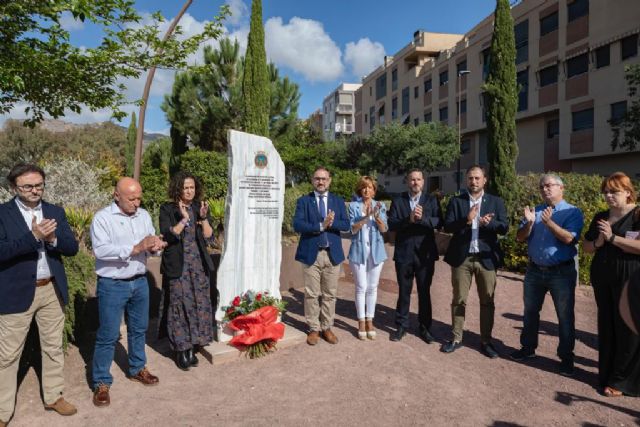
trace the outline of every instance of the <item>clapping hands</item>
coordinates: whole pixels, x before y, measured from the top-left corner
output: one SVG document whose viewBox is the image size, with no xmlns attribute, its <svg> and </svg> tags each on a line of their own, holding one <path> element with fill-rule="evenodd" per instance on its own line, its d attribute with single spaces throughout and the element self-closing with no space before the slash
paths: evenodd
<svg viewBox="0 0 640 427">
<path fill-rule="evenodd" d="M 42 240 L 48 242 L 52 242 L 56 239 L 55 232 L 57 228 L 57 223 L 55 219 L 43 219 L 39 224 L 35 215 L 32 218 L 32 233 L 37 240 Z"/>
</svg>

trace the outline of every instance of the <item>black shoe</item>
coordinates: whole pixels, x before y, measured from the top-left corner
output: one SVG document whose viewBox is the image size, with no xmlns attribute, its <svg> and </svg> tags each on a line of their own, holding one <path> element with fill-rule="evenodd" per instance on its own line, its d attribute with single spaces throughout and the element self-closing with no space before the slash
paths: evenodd
<svg viewBox="0 0 640 427">
<path fill-rule="evenodd" d="M 189 355 L 189 350 L 185 350 L 187 351 L 176 351 L 176 364 L 180 369 L 184 371 L 188 371 L 191 365 Z"/>
<path fill-rule="evenodd" d="M 392 341 L 396 342 L 401 340 L 405 336 L 407 332 L 405 328 L 401 326 L 399 326 L 396 331 L 391 334 L 390 339 Z"/>
<path fill-rule="evenodd" d="M 426 327 L 421 325 L 418 330 L 418 334 L 426 343 L 430 344 L 434 342 L 435 338 L 434 337 Z"/>
<path fill-rule="evenodd" d="M 571 377 L 574 375 L 574 364 L 573 360 L 569 359 L 565 359 L 560 362 L 559 373 L 564 376 Z"/>
<path fill-rule="evenodd" d="M 499 357 L 499 355 L 491 343 L 484 343 L 482 344 L 481 345 L 481 351 L 485 356 L 489 358 L 494 359 Z"/>
<path fill-rule="evenodd" d="M 451 341 L 446 342 L 448 343 L 443 344 L 440 350 L 441 352 L 446 353 L 451 353 L 462 346 L 461 342 Z"/>
<path fill-rule="evenodd" d="M 197 367 L 199 363 L 199 359 L 197 358 L 195 353 L 194 348 L 190 348 L 192 349 L 187 350 L 188 354 L 188 359 L 191 367 Z"/>
<path fill-rule="evenodd" d="M 534 350 L 524 349 L 526 348 L 521 348 L 521 349 L 514 352 L 510 354 L 510 358 L 516 361 L 521 361 L 525 359 L 532 358 L 536 356 Z"/>
</svg>

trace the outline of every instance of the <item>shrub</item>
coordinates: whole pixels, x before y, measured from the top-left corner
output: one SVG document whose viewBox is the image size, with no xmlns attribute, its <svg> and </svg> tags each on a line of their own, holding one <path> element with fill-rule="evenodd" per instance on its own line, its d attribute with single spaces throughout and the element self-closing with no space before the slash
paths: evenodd
<svg viewBox="0 0 640 427">
<path fill-rule="evenodd" d="M 168 138 L 161 138 L 148 145 L 144 152 L 140 177 L 140 181 L 143 191 L 143 204 L 146 209 L 150 211 L 154 210 L 167 200 L 167 193 L 169 181 L 169 160 L 171 152 L 171 140 Z"/>
<path fill-rule="evenodd" d="M 63 346 L 65 350 L 70 342 L 78 342 L 83 332 L 83 326 L 84 312 L 87 294 L 87 288 L 96 282 L 96 277 L 94 269 L 94 258 L 87 250 L 81 249 L 74 257 L 65 257 L 64 264 L 68 283 L 69 301 L 65 311 L 65 320 L 63 338 Z"/>
<path fill-rule="evenodd" d="M 222 153 L 210 151 L 205 151 L 195 148 L 188 151 L 180 157 L 180 169 L 186 171 L 190 172 L 201 180 L 204 189 L 203 196 L 204 199 L 217 199 L 226 197 L 228 182 L 228 163 L 227 156 Z"/>
<path fill-rule="evenodd" d="M 355 187 L 361 175 L 357 171 L 351 170 L 338 169 L 332 172 L 332 180 L 330 188 L 330 191 L 342 197 L 347 201 L 350 201 L 355 193 Z"/>
<path fill-rule="evenodd" d="M 3 203 L 8 201 L 12 199 L 14 197 L 13 196 L 10 191 L 3 187 L 0 187 L 0 203 Z"/>
<path fill-rule="evenodd" d="M 92 166 L 80 160 L 68 158 L 51 161 L 44 165 L 46 176 L 46 191 L 43 198 L 52 203 L 68 207 L 80 208 L 94 211 L 108 204 L 110 200 L 110 193 L 101 189 L 101 180 L 106 171 Z"/>
<path fill-rule="evenodd" d="M 285 189 L 284 204 L 284 211 L 282 229 L 284 233 L 290 234 L 294 234 L 295 232 L 293 228 L 293 219 L 298 198 L 312 191 L 312 187 L 310 183 L 303 183 L 293 187 L 288 187 Z"/>
<path fill-rule="evenodd" d="M 93 217 L 93 212 L 89 210 L 81 208 L 68 207 L 64 209 L 70 227 L 73 232 L 76 239 L 83 248 L 88 247 L 87 242 L 89 244 L 88 233 Z"/>
</svg>

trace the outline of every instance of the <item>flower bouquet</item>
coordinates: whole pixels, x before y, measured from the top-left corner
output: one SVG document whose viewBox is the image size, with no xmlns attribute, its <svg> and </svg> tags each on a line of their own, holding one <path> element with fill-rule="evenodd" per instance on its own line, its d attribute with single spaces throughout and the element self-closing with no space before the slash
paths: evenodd
<svg viewBox="0 0 640 427">
<path fill-rule="evenodd" d="M 284 310 L 287 303 L 265 292 L 259 293 L 250 290 L 234 298 L 229 306 L 221 307 L 225 313 L 224 320 L 228 322 L 229 328 L 236 332 L 242 332 L 231 339 L 230 344 L 235 346 L 246 354 L 250 359 L 261 357 L 276 349 L 276 343 L 284 334 L 284 325 L 277 320 L 279 316 Z"/>
</svg>

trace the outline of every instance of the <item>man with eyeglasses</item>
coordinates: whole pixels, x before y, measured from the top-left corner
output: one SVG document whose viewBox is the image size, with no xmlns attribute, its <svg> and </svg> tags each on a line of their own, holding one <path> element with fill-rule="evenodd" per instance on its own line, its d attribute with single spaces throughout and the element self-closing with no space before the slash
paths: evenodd
<svg viewBox="0 0 640 427">
<path fill-rule="evenodd" d="M 564 186 L 561 178 L 553 174 L 545 174 L 540 178 L 539 187 L 544 203 L 532 209 L 527 205 L 524 210 L 524 217 L 517 232 L 517 241 L 528 241 L 529 261 L 524 281 L 523 297 L 524 301 L 524 312 L 523 327 L 520 340 L 522 348 L 511 354 L 511 358 L 518 361 L 535 357 L 535 350 L 538 344 L 538 334 L 540 313 L 547 291 L 551 294 L 558 318 L 559 334 L 559 342 L 557 354 L 561 360 L 559 371 L 561 375 L 570 376 L 574 374 L 575 321 L 574 317 L 575 291 L 577 279 L 577 271 L 574 258 L 577 254 L 576 246 L 584 223 L 583 214 L 578 208 L 566 202 L 563 198 Z"/>
<path fill-rule="evenodd" d="M 5 427 L 14 413 L 19 361 L 31 323 L 34 316 L 38 327 L 42 357 L 42 377 L 41 381 L 45 408 L 67 416 L 77 413 L 76 407 L 64 399 L 64 373 L 63 332 L 65 316 L 64 307 L 68 301 L 67 280 L 61 256 L 74 256 L 78 251 L 78 244 L 69 226 L 63 208 L 42 201 L 45 185 L 45 172 L 37 165 L 21 163 L 13 167 L 6 178 L 15 195 L 14 199 L 0 205 L 0 426 Z"/>
<path fill-rule="evenodd" d="M 304 306 L 305 318 L 309 328 L 307 339 L 308 345 L 316 345 L 321 337 L 330 344 L 337 344 L 338 339 L 331 329 L 334 321 L 340 265 L 345 259 L 341 239 L 340 232 L 349 230 L 350 225 L 346 212 L 344 199 L 328 191 L 331 184 L 330 172 L 325 167 L 319 167 L 313 172 L 312 183 L 314 191 L 298 198 L 293 222 L 294 230 L 301 234 L 295 259 L 303 264 L 305 295 Z"/>
</svg>

